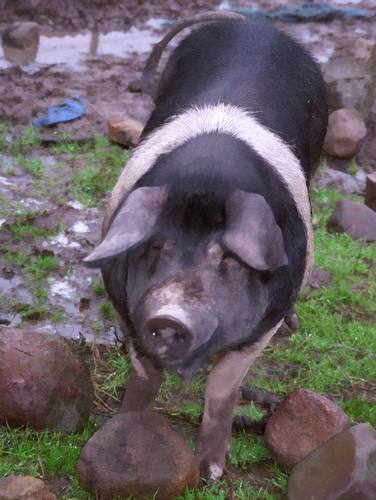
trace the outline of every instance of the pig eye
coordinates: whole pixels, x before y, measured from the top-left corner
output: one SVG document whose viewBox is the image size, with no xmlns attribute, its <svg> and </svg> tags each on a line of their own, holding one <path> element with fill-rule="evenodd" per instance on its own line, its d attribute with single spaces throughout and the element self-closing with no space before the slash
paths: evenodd
<svg viewBox="0 0 376 500">
<path fill-rule="evenodd" d="M 151 243 L 149 247 L 149 252 L 155 255 L 159 254 L 162 250 L 163 246 L 163 242 L 159 241 L 155 241 Z"/>
<path fill-rule="evenodd" d="M 260 274 L 260 278 L 262 283 L 267 283 L 271 278 L 271 273 L 268 271 L 263 271 L 258 274 Z"/>
</svg>

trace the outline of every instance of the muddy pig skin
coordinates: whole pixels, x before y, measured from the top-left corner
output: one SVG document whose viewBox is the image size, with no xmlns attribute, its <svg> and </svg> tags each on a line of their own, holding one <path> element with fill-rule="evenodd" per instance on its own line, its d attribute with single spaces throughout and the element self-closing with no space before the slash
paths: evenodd
<svg viewBox="0 0 376 500">
<path fill-rule="evenodd" d="M 125 332 L 132 361 L 132 371 L 122 406 L 122 411 L 143 410 L 152 406 L 166 368 L 173 369 L 189 380 L 207 360 L 217 360 L 207 380 L 204 414 L 196 452 L 202 471 L 213 479 L 221 476 L 230 447 L 232 414 L 241 381 L 252 363 L 268 343 L 294 305 L 299 291 L 309 275 L 313 257 L 312 229 L 308 185 L 318 163 L 327 123 L 327 111 L 322 78 L 317 65 L 300 45 L 267 23 L 239 19 L 207 24 L 193 31 L 175 49 L 163 72 L 155 100 L 155 107 L 145 127 L 140 144 L 133 152 L 112 193 L 105 218 L 103 240 L 85 260 L 87 265 L 101 268 L 105 284 Z"/>
</svg>

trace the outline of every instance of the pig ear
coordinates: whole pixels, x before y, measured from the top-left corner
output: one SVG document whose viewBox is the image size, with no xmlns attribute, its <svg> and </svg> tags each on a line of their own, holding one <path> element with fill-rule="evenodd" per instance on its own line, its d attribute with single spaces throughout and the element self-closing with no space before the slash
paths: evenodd
<svg viewBox="0 0 376 500">
<path fill-rule="evenodd" d="M 270 207 L 263 196 L 253 193 L 248 193 L 237 189 L 230 197 L 227 202 L 228 223 L 223 239 L 225 246 L 237 255 L 246 263 L 253 268 L 262 271 L 273 271 L 289 263 L 285 250 L 282 232 L 276 222 L 272 211 Z"/>
<path fill-rule="evenodd" d="M 144 187 L 134 190 L 127 198 L 114 218 L 110 226 L 106 235 L 100 244 L 84 259 L 84 263 L 90 267 L 100 267 L 104 260 L 115 256 L 127 250 L 151 236 L 153 230 L 166 198 L 167 191 L 165 187 Z"/>
</svg>

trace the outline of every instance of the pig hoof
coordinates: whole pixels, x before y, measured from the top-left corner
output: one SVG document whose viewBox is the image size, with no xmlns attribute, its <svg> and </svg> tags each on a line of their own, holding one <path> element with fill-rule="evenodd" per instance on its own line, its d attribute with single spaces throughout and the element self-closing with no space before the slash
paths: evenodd
<svg viewBox="0 0 376 500">
<path fill-rule="evenodd" d="M 295 331 L 299 329 L 299 325 L 300 326 L 298 317 L 295 311 L 296 310 L 293 310 L 287 314 L 285 318 L 285 322 L 289 328 L 293 331 Z"/>
<path fill-rule="evenodd" d="M 209 467 L 209 479 L 213 481 L 217 480 L 218 479 L 222 476 L 223 472 L 223 468 L 221 467 L 217 464 L 211 464 Z"/>
</svg>

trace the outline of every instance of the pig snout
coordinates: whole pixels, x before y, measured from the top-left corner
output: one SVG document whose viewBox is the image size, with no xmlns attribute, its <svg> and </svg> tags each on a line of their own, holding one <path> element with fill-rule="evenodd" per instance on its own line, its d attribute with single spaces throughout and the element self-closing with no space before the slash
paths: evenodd
<svg viewBox="0 0 376 500">
<path fill-rule="evenodd" d="M 184 357 L 190 351 L 193 341 L 193 333 L 188 326 L 175 317 L 164 315 L 166 316 L 155 316 L 146 321 L 143 329 L 143 342 L 147 350 L 152 353 L 163 359 L 168 359 L 172 361 Z"/>
<path fill-rule="evenodd" d="M 202 289 L 199 298 L 192 293 L 192 280 L 188 279 L 178 283 L 173 281 L 151 290 L 136 308 L 135 325 L 141 337 L 142 344 L 146 351 L 160 359 L 163 364 L 170 367 L 180 366 L 194 351 L 207 342 L 211 338 L 219 323 L 217 312 L 211 299 Z"/>
</svg>

